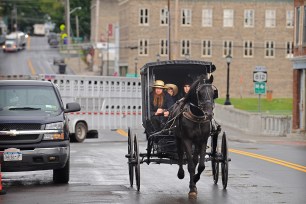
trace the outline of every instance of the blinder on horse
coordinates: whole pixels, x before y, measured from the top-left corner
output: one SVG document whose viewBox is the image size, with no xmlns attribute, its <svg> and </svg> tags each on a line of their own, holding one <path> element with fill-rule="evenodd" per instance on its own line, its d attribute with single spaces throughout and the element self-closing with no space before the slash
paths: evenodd
<svg viewBox="0 0 306 204">
<path fill-rule="evenodd" d="M 198 123 L 202 123 L 207 122 L 212 120 L 213 115 L 214 103 L 214 99 L 218 97 L 218 91 L 215 86 L 211 84 L 213 79 L 211 77 L 211 81 L 204 78 L 205 79 L 199 80 L 199 81 L 195 88 L 196 101 L 195 99 L 195 101 L 190 100 L 189 103 L 186 103 L 184 109 L 183 116 L 188 119 L 194 122 Z"/>
</svg>

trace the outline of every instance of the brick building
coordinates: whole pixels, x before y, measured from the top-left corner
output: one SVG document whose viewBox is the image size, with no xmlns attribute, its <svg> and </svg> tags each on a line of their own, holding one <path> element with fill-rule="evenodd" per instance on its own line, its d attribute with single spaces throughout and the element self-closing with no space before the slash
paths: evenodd
<svg viewBox="0 0 306 204">
<path fill-rule="evenodd" d="M 232 60 L 230 67 L 230 97 L 258 97 L 254 94 L 253 71 L 256 66 L 266 66 L 268 75 L 267 89 L 273 90 L 273 97 L 292 97 L 292 64 L 290 60 L 293 56 L 293 37 L 294 7 L 293 0 L 118 0 L 117 8 L 110 13 L 108 7 L 101 8 L 100 13 L 113 15 L 118 13 L 119 37 L 119 70 L 120 74 L 139 72 L 139 68 L 144 64 L 151 61 L 173 59 L 192 59 L 212 61 L 217 67 L 215 74 L 215 84 L 219 89 L 221 97 L 225 97 L 226 87 L 226 73 L 227 67 L 225 57 L 231 54 Z M 99 0 L 101 5 L 109 0 Z"/>
<path fill-rule="evenodd" d="M 295 24 L 294 35 L 294 45 L 295 43 L 294 52 L 294 56 L 292 60 L 293 62 L 293 107 L 292 122 L 292 126 L 293 130 L 298 131 L 305 132 L 306 128 L 306 113 L 305 109 L 306 105 L 305 101 L 306 99 L 306 0 L 295 0 L 294 3 L 295 15 L 295 19 L 294 26 Z"/>
</svg>

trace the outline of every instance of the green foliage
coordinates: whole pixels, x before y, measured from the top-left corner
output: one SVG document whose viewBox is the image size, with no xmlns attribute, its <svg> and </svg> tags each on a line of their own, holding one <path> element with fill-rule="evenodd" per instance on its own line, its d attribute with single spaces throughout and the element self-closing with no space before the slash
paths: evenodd
<svg viewBox="0 0 306 204">
<path fill-rule="evenodd" d="M 292 113 L 292 98 L 282 98 L 272 99 L 272 101 L 268 101 L 267 99 L 263 98 L 262 98 L 260 102 L 261 106 L 260 108 L 262 112 L 270 114 L 280 114 L 291 115 Z M 231 98 L 230 100 L 232 105 L 236 108 L 238 109 L 247 111 L 252 112 L 258 112 L 259 108 L 259 103 L 258 98 L 245 98 L 241 99 L 239 98 Z M 224 104 L 225 100 L 224 98 L 221 98 L 214 101 L 219 104 Z"/>
<path fill-rule="evenodd" d="M 17 8 L 17 18 L 18 30 L 25 31 L 25 32 L 33 30 L 33 25 L 39 23 L 44 23 L 48 21 L 48 16 L 50 16 L 51 21 L 56 24 L 55 27 L 55 32 L 60 32 L 59 27 L 61 24 L 65 24 L 65 0 L 16 0 L 0 0 L 0 16 L 2 15 L 6 21 L 8 25 L 8 29 L 12 31 L 14 30 L 13 25 L 15 22 L 15 17 L 14 8 Z M 78 15 L 79 19 L 79 27 L 80 37 L 84 37 L 89 38 L 90 34 L 90 1 L 80 0 L 70 0 L 70 10 L 76 7 L 82 7 L 82 9 L 74 12 L 71 15 L 71 34 L 73 38 L 76 32 L 75 29 L 75 15 Z"/>
</svg>

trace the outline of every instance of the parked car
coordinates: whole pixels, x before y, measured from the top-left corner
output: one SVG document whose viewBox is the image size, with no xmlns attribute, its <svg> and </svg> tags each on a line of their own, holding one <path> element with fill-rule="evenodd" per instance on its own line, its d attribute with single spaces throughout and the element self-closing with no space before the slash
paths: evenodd
<svg viewBox="0 0 306 204">
<path fill-rule="evenodd" d="M 67 103 L 65 108 L 62 101 L 60 93 L 56 85 L 48 81 L 22 80 L 0 80 L 0 151 L 3 156 L 1 167 L 2 172 L 32 171 L 39 170 L 53 170 L 53 181 L 56 183 L 68 183 L 70 172 L 70 150 L 69 131 L 67 113 L 79 111 L 81 106 L 77 103 Z"/>
<path fill-rule="evenodd" d="M 50 45 L 50 42 L 52 39 L 59 40 L 59 35 L 57 33 L 51 32 L 48 34 L 48 42 Z"/>
<path fill-rule="evenodd" d="M 56 39 L 51 39 L 49 43 L 50 47 L 55 48 L 57 48 L 59 44 L 59 41 Z"/>
</svg>

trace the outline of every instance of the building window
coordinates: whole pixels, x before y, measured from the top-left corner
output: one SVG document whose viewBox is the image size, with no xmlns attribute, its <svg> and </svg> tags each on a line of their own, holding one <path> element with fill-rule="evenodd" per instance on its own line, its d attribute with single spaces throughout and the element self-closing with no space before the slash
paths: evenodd
<svg viewBox="0 0 306 204">
<path fill-rule="evenodd" d="M 296 22 L 295 26 L 296 24 L 295 29 L 296 27 L 295 34 L 295 45 L 298 46 L 299 44 L 299 40 L 300 24 L 300 7 L 297 7 L 296 10 Z"/>
<path fill-rule="evenodd" d="M 139 16 L 140 14 L 139 18 L 140 22 L 139 20 L 140 25 L 149 25 L 149 18 L 148 20 L 149 16 L 149 12 L 148 9 L 140 9 Z"/>
<path fill-rule="evenodd" d="M 188 40 L 182 40 L 181 43 L 181 56 L 187 57 L 185 56 L 190 55 L 190 41 Z"/>
<path fill-rule="evenodd" d="M 304 13 L 303 28 L 303 45 L 306 45 L 306 6 L 304 6 Z"/>
<path fill-rule="evenodd" d="M 181 19 L 182 25 L 191 25 L 191 9 L 182 9 L 181 15 L 182 13 Z"/>
<path fill-rule="evenodd" d="M 160 17 L 160 24 L 163 25 L 168 25 L 168 9 L 164 8 L 162 10 L 161 8 Z"/>
<path fill-rule="evenodd" d="M 231 55 L 232 57 L 233 49 L 232 51 L 233 47 L 233 42 L 231 41 L 224 41 L 223 44 L 223 51 L 224 49 L 223 55 L 224 57 L 228 55 Z"/>
<path fill-rule="evenodd" d="M 254 27 L 254 10 L 245 10 L 244 13 L 244 27 Z"/>
<path fill-rule="evenodd" d="M 203 9 L 202 12 L 202 26 L 205 27 L 212 27 L 213 12 L 212 9 Z"/>
<path fill-rule="evenodd" d="M 270 28 L 275 27 L 276 25 L 276 11 L 274 10 L 266 10 L 265 15 L 265 27 Z"/>
<path fill-rule="evenodd" d="M 294 15 L 292 10 L 288 10 L 286 13 L 286 27 L 288 28 L 292 28 L 294 24 L 294 19 L 293 15 Z"/>
<path fill-rule="evenodd" d="M 202 43 L 202 56 L 207 57 L 211 57 L 212 55 L 212 45 L 210 40 L 203 40 Z"/>
<path fill-rule="evenodd" d="M 223 26 L 226 27 L 233 27 L 234 21 L 234 11 L 231 9 L 224 9 L 224 13 Z"/>
<path fill-rule="evenodd" d="M 244 57 L 252 57 L 253 55 L 253 42 L 251 41 L 244 41 Z"/>
<path fill-rule="evenodd" d="M 265 57 L 274 57 L 275 53 L 274 55 L 275 51 L 274 42 L 272 41 L 266 41 L 265 44 Z"/>
<path fill-rule="evenodd" d="M 292 58 L 293 56 L 294 49 L 293 51 L 294 46 L 292 41 L 288 41 L 290 42 L 286 42 L 286 57 L 288 58 Z"/>
<path fill-rule="evenodd" d="M 168 41 L 164 39 L 163 38 L 160 42 L 160 54 L 161 56 L 165 56 L 168 55 Z"/>
<path fill-rule="evenodd" d="M 144 39 L 140 39 L 142 40 L 139 40 L 138 47 L 138 54 L 142 56 L 144 56 L 148 55 L 148 40 Z"/>
</svg>

